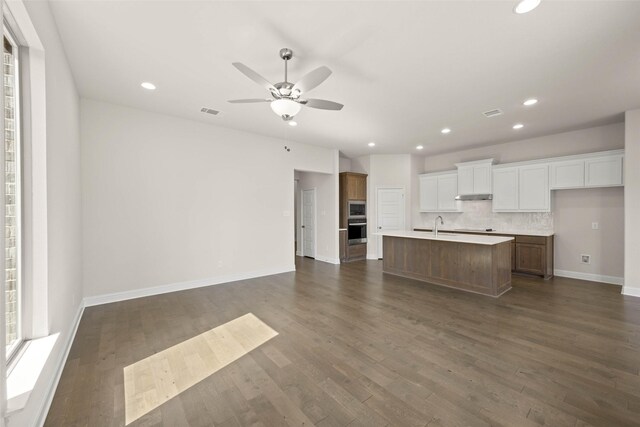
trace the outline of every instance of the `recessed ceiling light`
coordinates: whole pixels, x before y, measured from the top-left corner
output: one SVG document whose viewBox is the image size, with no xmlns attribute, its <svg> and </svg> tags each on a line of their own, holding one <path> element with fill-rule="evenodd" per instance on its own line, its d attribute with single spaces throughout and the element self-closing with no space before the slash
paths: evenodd
<svg viewBox="0 0 640 427">
<path fill-rule="evenodd" d="M 417 147 L 416 145 L 416 149 L 421 150 L 424 148 L 422 145 L 418 145 Z"/>
<path fill-rule="evenodd" d="M 376 145 L 375 142 L 369 142 L 368 145 L 370 147 L 374 147 Z"/>
<path fill-rule="evenodd" d="M 524 127 L 524 125 L 520 123 L 513 125 L 513 129 L 518 130 Z"/>
<path fill-rule="evenodd" d="M 293 121 L 290 121 L 288 122 L 289 126 L 293 127 L 297 126 L 297 122 Z"/>
<path fill-rule="evenodd" d="M 538 103 L 538 100 L 534 98 L 532 98 L 524 101 L 523 104 L 525 106 L 530 106 L 534 105 Z"/>
<path fill-rule="evenodd" d="M 153 83 L 147 82 L 143 82 L 142 84 L 141 82 L 141 87 L 142 87 L 148 90 L 155 90 L 156 88 L 156 87 Z"/>
<path fill-rule="evenodd" d="M 447 134 L 451 132 L 451 129 L 449 128 L 443 128 L 441 131 L 442 134 Z"/>
<path fill-rule="evenodd" d="M 514 12 L 517 14 L 524 14 L 529 12 L 533 10 L 538 7 L 541 2 L 541 0 L 520 0 L 516 6 L 515 5 Z"/>
</svg>

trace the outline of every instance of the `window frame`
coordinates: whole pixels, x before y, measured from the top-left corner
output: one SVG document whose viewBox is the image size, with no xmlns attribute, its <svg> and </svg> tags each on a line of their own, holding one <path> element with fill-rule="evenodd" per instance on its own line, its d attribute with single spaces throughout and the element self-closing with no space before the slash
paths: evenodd
<svg viewBox="0 0 640 427">
<path fill-rule="evenodd" d="M 22 229 L 24 221 L 23 214 L 23 203 L 24 199 L 22 191 L 23 171 L 23 160 L 22 127 L 23 121 L 22 106 L 21 57 L 20 46 L 9 22 L 3 18 L 3 50 L 5 37 L 12 47 L 14 74 L 14 138 L 15 166 L 15 215 L 16 221 L 15 225 L 16 275 L 16 339 L 9 346 L 5 346 L 6 363 L 10 365 L 19 355 L 25 342 L 24 327 L 25 302 L 22 270 L 24 253 L 23 234 Z M 3 178 L 6 189 L 6 171 L 3 166 Z M 2 158 L 4 165 L 6 165 L 6 158 Z M 4 214 L 6 218 L 6 204 Z M 4 294 L 6 299 L 6 288 Z"/>
</svg>

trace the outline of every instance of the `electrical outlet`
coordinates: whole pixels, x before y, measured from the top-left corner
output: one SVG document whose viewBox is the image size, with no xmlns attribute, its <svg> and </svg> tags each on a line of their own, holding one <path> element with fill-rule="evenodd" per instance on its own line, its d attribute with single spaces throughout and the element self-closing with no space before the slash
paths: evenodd
<svg viewBox="0 0 640 427">
<path fill-rule="evenodd" d="M 588 264 L 590 264 L 590 255 L 586 254 L 582 254 L 580 255 L 581 259 L 581 263 Z"/>
<path fill-rule="evenodd" d="M 592 229 L 594 230 L 598 230 L 599 228 L 599 223 L 597 222 L 592 222 Z"/>
</svg>

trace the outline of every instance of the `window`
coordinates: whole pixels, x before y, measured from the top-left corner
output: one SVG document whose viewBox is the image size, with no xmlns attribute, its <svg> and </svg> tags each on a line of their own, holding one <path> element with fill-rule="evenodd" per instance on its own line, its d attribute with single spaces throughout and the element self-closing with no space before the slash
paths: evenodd
<svg viewBox="0 0 640 427">
<path fill-rule="evenodd" d="M 5 294 L 6 334 L 6 354 L 7 360 L 12 356 L 22 341 L 22 312 L 21 303 L 22 299 L 21 282 L 21 168 L 20 118 L 18 68 L 18 49 L 13 37 L 5 26 L 3 30 L 3 73 L 4 95 L 4 153 L 5 169 L 4 173 L 5 197 L 4 204 L 5 226 Z"/>
</svg>

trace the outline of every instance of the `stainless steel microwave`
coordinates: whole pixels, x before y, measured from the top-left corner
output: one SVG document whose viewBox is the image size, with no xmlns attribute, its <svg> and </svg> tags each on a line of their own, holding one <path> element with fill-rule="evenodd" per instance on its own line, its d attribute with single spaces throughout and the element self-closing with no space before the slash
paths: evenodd
<svg viewBox="0 0 640 427">
<path fill-rule="evenodd" d="M 348 201 L 348 218 L 366 218 L 366 201 Z"/>
</svg>

